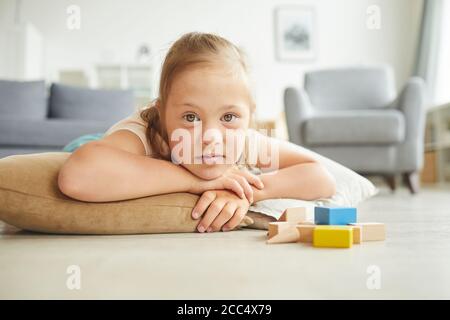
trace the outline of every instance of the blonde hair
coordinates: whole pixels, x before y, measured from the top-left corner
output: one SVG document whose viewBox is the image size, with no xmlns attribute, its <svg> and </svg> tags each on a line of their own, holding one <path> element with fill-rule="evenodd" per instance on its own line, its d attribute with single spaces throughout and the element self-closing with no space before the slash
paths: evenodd
<svg viewBox="0 0 450 320">
<path fill-rule="evenodd" d="M 191 32 L 185 34 L 172 44 L 166 56 L 162 67 L 159 85 L 159 93 L 157 98 L 153 100 L 147 108 L 143 109 L 140 113 L 141 118 L 147 123 L 146 137 L 152 150 L 152 156 L 156 158 L 171 160 L 170 151 L 168 147 L 168 135 L 164 125 L 165 109 L 171 86 L 176 75 L 187 68 L 196 64 L 214 64 L 218 62 L 226 63 L 230 67 L 230 71 L 236 73 L 242 70 L 248 76 L 249 72 L 249 68 L 245 54 L 242 50 L 226 39 L 217 35 L 208 33 Z M 250 127 L 254 127 L 254 111 L 256 106 L 251 93 L 249 92 L 251 118 Z"/>
</svg>

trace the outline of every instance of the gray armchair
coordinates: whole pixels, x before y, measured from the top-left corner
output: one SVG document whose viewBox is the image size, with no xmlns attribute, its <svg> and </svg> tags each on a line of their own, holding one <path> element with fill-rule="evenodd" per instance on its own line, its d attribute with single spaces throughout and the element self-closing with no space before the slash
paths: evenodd
<svg viewBox="0 0 450 320">
<path fill-rule="evenodd" d="M 290 141 L 313 150 L 338 162 L 364 175 L 383 175 L 393 191 L 395 187 L 395 175 L 401 174 L 410 191 L 414 193 L 418 191 L 419 183 L 418 173 L 423 165 L 424 131 L 425 114 L 424 107 L 424 83 L 421 78 L 413 77 L 406 84 L 400 94 L 396 97 L 393 70 L 387 66 L 374 66 L 370 67 L 353 67 L 309 72 L 305 74 L 304 89 L 289 87 L 284 91 L 284 104 Z"/>
</svg>

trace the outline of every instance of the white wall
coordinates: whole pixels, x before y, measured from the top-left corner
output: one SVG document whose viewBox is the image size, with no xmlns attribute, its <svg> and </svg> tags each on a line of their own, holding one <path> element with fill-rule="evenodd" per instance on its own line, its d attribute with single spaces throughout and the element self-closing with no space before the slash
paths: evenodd
<svg viewBox="0 0 450 320">
<path fill-rule="evenodd" d="M 305 1 L 255 0 L 170 0 L 166 1 L 148 0 L 22 0 L 21 20 L 32 22 L 43 34 L 45 41 L 45 72 L 49 81 L 56 80 L 59 68 L 83 68 L 88 72 L 92 72 L 92 65 L 105 59 L 121 61 L 133 59 L 138 45 L 147 41 L 153 49 L 155 63 L 159 67 L 167 49 L 181 34 L 191 31 L 216 32 L 243 47 L 248 53 L 253 70 L 254 88 L 260 118 L 275 118 L 282 109 L 282 97 L 284 88 L 288 86 L 301 86 L 303 72 L 312 69 L 361 63 L 389 63 L 395 68 L 398 87 L 411 75 L 415 58 L 422 4 L 422 0 L 327 0 Z M 274 38 L 274 7 L 288 4 L 304 4 L 314 6 L 317 12 L 318 32 L 318 55 L 316 61 L 305 63 L 294 63 L 280 62 L 275 59 Z M 366 26 L 366 9 L 371 3 L 381 7 L 381 30 L 369 30 Z M 73 4 L 81 7 L 81 30 L 70 30 L 66 27 L 67 7 Z M 0 0 L 0 21 L 12 21 L 13 0 Z"/>
<path fill-rule="evenodd" d="M 30 22 L 17 24 L 2 27 L 0 30 L 0 48 L 3 48 L 0 52 L 0 76 L 2 79 L 23 80 L 39 80 L 45 77 L 43 68 L 44 62 L 44 48 L 42 36 L 36 28 Z"/>
</svg>

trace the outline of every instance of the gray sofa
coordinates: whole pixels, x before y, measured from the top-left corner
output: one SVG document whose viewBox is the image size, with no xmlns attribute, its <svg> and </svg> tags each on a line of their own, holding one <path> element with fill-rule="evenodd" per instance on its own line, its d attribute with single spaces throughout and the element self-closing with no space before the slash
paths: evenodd
<svg viewBox="0 0 450 320">
<path fill-rule="evenodd" d="M 54 84 L 47 90 L 46 86 L 44 81 L 37 81 L 23 82 L 0 80 L 0 158 L 11 155 L 52 151 L 61 151 L 64 146 L 74 139 L 86 134 L 103 133 L 116 122 L 132 113 L 134 100 L 132 92 L 127 90 L 97 90 Z"/>
<path fill-rule="evenodd" d="M 396 175 L 401 173 L 412 194 L 418 191 L 418 174 L 423 164 L 424 132 L 425 113 L 424 108 L 424 84 L 422 79 L 415 77 L 409 79 L 400 94 L 396 96 L 393 70 L 388 66 L 353 67 L 314 71 L 305 74 L 304 89 L 289 87 L 284 91 L 284 104 L 290 141 L 306 147 L 335 160 L 364 175 L 383 175 L 391 188 L 395 189 Z"/>
</svg>

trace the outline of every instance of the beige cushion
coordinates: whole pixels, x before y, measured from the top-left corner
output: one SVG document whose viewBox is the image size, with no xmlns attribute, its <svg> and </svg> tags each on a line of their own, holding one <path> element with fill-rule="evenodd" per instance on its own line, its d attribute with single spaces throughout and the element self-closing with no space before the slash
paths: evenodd
<svg viewBox="0 0 450 320">
<path fill-rule="evenodd" d="M 96 203 L 86 202 L 75 200 L 61 193 L 57 185 L 57 177 L 60 168 L 70 154 L 66 152 L 47 152 L 31 154 L 10 156 L 0 159 L 0 220 L 19 228 L 34 231 L 50 233 L 79 234 L 131 234 L 152 233 L 195 232 L 199 220 L 191 219 L 191 211 L 199 196 L 187 193 L 172 194 L 146 197 L 130 200 Z M 247 226 L 253 223 L 252 219 L 246 216 L 239 227 Z"/>
</svg>

